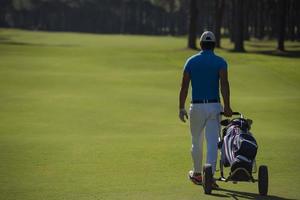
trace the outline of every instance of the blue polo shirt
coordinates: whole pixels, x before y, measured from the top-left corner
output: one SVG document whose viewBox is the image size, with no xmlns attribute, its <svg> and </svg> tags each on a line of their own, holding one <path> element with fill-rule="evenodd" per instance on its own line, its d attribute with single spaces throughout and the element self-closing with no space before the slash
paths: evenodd
<svg viewBox="0 0 300 200">
<path fill-rule="evenodd" d="M 187 72 L 190 76 L 192 88 L 192 101 L 201 100 L 216 100 L 214 99 L 220 100 L 219 91 L 219 73 L 220 69 L 227 69 L 227 65 L 226 61 L 222 58 L 214 54 L 214 52 L 210 50 L 204 50 L 188 59 L 184 67 L 184 72 Z"/>
</svg>

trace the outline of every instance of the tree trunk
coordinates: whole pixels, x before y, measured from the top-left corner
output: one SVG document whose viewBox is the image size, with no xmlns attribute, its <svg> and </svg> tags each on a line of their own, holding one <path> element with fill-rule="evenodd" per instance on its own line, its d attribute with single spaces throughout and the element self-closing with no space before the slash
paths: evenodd
<svg viewBox="0 0 300 200">
<path fill-rule="evenodd" d="M 235 19 L 236 21 L 234 29 L 235 29 L 235 37 L 236 37 L 234 41 L 234 50 L 238 52 L 244 52 L 244 42 L 243 34 L 244 28 L 243 24 L 244 16 L 243 18 L 244 11 L 243 0 L 236 0 L 236 4 L 235 8 L 236 12 L 236 17 Z"/>
<path fill-rule="evenodd" d="M 175 14 L 175 4 L 174 0 L 170 0 L 172 1 L 169 1 L 169 4 L 170 10 L 168 14 L 169 18 L 169 28 L 170 34 L 174 36 L 175 34 L 175 19 L 174 21 L 175 17 L 174 18 Z"/>
<path fill-rule="evenodd" d="M 244 7 L 248 9 L 244 9 L 244 22 L 243 26 L 244 24 L 243 29 L 244 33 L 243 34 L 244 40 L 248 40 L 250 39 L 249 30 L 249 10 L 250 4 L 249 0 L 244 0 Z"/>
<path fill-rule="evenodd" d="M 235 0 L 231 0 L 230 3 L 230 9 L 229 26 L 230 40 L 233 44 L 235 41 L 235 30 L 236 18 L 235 20 L 236 16 L 236 4 Z"/>
<path fill-rule="evenodd" d="M 288 39 L 292 41 L 295 41 L 295 26 L 296 28 L 295 21 L 296 17 L 295 12 L 295 7 L 294 2 L 293 0 L 289 0 L 288 11 Z"/>
<path fill-rule="evenodd" d="M 220 48 L 221 47 L 220 43 L 221 39 L 221 29 L 223 14 L 225 4 L 225 0 L 216 0 L 215 7 L 215 31 L 214 29 L 216 40 L 216 47 Z"/>
<path fill-rule="evenodd" d="M 253 7 L 255 11 L 254 13 L 253 11 L 253 19 L 254 17 L 253 22 L 253 34 L 255 38 L 258 38 L 258 14 L 257 10 L 258 6 L 258 2 L 257 1 L 259 0 L 255 0 L 254 3 Z"/>
<path fill-rule="evenodd" d="M 189 25 L 188 42 L 188 48 L 195 49 L 196 49 L 196 45 L 197 29 L 197 17 L 198 13 L 197 6 L 197 0 L 190 0 L 189 15 Z"/>
<path fill-rule="evenodd" d="M 286 2 L 287 4 L 286 0 L 279 0 L 278 3 L 278 26 L 279 24 L 278 31 L 278 45 L 277 49 L 281 51 L 283 51 L 285 50 L 284 45 L 285 34 L 286 22 Z"/>
<path fill-rule="evenodd" d="M 120 10 L 121 16 L 121 21 L 120 32 L 121 34 L 125 33 L 125 29 L 126 25 L 125 27 L 126 19 L 126 3 L 127 2 L 123 1 L 121 3 L 121 12 Z"/>
<path fill-rule="evenodd" d="M 297 28 L 296 27 L 295 39 L 298 41 L 300 41 L 300 20 L 296 20 L 295 25 Z M 295 1 L 294 5 L 295 7 L 295 13 L 296 19 L 299 19 L 300 17 L 300 5 L 299 1 Z"/>
<path fill-rule="evenodd" d="M 258 3 L 259 4 L 258 7 L 259 5 L 258 12 L 259 15 L 258 20 L 258 37 L 259 39 L 263 39 L 264 37 L 264 21 L 265 23 L 264 14 L 265 14 L 264 1 L 259 0 Z"/>
</svg>

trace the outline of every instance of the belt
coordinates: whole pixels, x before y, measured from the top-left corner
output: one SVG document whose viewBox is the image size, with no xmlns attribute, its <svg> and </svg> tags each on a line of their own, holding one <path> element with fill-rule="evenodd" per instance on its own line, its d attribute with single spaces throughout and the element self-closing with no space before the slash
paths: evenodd
<svg viewBox="0 0 300 200">
<path fill-rule="evenodd" d="M 212 103 L 220 103 L 220 100 L 216 99 L 207 99 L 209 100 L 206 99 L 204 100 L 192 100 L 191 103 L 196 104 Z"/>
</svg>

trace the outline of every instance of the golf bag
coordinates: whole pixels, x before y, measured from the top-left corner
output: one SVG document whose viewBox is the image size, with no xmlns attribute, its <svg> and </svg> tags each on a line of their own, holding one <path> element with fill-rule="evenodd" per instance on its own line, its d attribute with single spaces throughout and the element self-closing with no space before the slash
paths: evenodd
<svg viewBox="0 0 300 200">
<path fill-rule="evenodd" d="M 225 167 L 231 167 L 231 171 L 233 171 L 238 168 L 243 168 L 247 170 L 251 175 L 252 171 L 252 168 L 255 157 L 257 153 L 257 147 L 258 149 L 257 143 L 255 139 L 249 131 L 244 131 L 239 127 L 235 125 L 230 126 L 223 129 L 223 140 L 221 149 L 222 155 L 221 159 Z"/>
</svg>

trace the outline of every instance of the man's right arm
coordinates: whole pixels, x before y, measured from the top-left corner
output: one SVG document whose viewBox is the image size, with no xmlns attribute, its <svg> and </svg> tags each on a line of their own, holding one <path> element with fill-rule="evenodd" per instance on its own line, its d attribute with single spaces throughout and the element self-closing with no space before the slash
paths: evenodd
<svg viewBox="0 0 300 200">
<path fill-rule="evenodd" d="M 231 117 L 232 115 L 232 111 L 230 105 L 230 88 L 228 78 L 228 74 L 227 69 L 220 69 L 219 74 L 220 76 L 221 92 L 223 98 L 224 104 L 224 115 L 228 117 Z"/>
<path fill-rule="evenodd" d="M 179 117 L 184 123 L 185 121 L 185 117 L 188 118 L 187 111 L 186 113 L 185 107 L 185 103 L 188 93 L 189 85 L 190 81 L 190 77 L 189 73 L 185 72 L 183 74 L 181 87 L 179 97 Z"/>
</svg>

